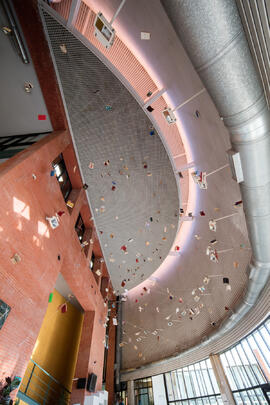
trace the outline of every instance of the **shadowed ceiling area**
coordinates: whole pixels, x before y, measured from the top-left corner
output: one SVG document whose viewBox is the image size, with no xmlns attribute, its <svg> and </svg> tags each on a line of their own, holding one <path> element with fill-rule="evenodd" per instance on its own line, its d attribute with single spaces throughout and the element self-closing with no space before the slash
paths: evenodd
<svg viewBox="0 0 270 405">
<path fill-rule="evenodd" d="M 135 286 L 150 276 L 160 265 L 168 254 L 173 243 L 178 226 L 179 212 L 179 199 L 175 175 L 167 153 L 158 135 L 142 109 L 122 84 L 98 58 L 78 40 L 46 13 L 44 13 L 47 27 L 61 83 L 84 179 L 88 186 L 88 194 L 93 216 L 99 233 L 99 237 L 106 262 L 115 289 L 122 292 Z"/>
</svg>

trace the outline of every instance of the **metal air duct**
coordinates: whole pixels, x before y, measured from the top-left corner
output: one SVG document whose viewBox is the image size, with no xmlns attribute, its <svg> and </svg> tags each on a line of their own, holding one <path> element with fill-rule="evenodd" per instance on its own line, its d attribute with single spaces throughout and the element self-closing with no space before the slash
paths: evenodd
<svg viewBox="0 0 270 405">
<path fill-rule="evenodd" d="M 244 181 L 240 183 L 240 187 L 252 251 L 252 258 L 248 269 L 249 275 L 249 283 L 241 304 L 235 309 L 233 314 L 221 324 L 220 328 L 208 337 L 199 345 L 206 345 L 211 341 L 216 340 L 234 327 L 249 311 L 253 307 L 269 279 L 270 271 L 270 117 L 261 83 L 253 62 L 239 15 L 235 0 L 161 0 L 164 7 L 197 72 L 212 98 L 230 134 L 232 148 L 235 152 L 239 151 Z M 194 350 L 197 346 L 188 350 Z"/>
</svg>

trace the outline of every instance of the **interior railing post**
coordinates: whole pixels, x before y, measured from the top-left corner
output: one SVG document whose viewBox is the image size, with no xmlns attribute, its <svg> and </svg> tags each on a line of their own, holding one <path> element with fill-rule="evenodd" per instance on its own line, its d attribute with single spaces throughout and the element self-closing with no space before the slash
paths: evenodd
<svg viewBox="0 0 270 405">
<path fill-rule="evenodd" d="M 31 373 L 26 386 L 25 393 L 26 394 L 31 380 L 32 378 L 33 373 L 36 366 L 35 363 L 32 369 Z"/>
</svg>

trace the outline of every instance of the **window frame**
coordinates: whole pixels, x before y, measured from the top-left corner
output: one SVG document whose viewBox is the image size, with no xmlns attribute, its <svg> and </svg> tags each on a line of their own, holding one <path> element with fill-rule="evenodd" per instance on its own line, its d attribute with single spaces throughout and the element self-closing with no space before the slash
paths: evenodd
<svg viewBox="0 0 270 405">
<path fill-rule="evenodd" d="M 57 176 L 55 176 L 57 180 L 60 187 L 61 192 L 66 203 L 72 190 L 72 185 L 65 163 L 62 152 L 57 158 L 56 157 L 52 163 L 53 170 L 54 168 L 56 175 Z M 64 181 L 59 181 L 59 180 L 62 176 L 66 177 Z M 59 168 L 60 173 L 58 175 L 57 172 L 57 168 Z M 66 187 L 67 185 L 67 189 L 66 191 Z"/>
<path fill-rule="evenodd" d="M 86 228 L 81 215 L 79 212 L 74 228 L 76 233 L 78 237 L 80 243 L 84 242 L 83 241 L 83 237 L 85 233 Z M 81 222 L 80 228 L 82 229 L 79 229 L 79 222 Z"/>
</svg>

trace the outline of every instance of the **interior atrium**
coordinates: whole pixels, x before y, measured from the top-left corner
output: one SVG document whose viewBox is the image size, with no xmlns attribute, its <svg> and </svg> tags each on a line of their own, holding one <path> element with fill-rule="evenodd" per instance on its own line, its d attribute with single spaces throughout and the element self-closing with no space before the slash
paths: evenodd
<svg viewBox="0 0 270 405">
<path fill-rule="evenodd" d="M 269 25 L 270 0 L 0 0 L 1 107 L 0 112 L 0 250 L 0 405 L 262 405 L 270 404 L 270 33 Z"/>
</svg>

